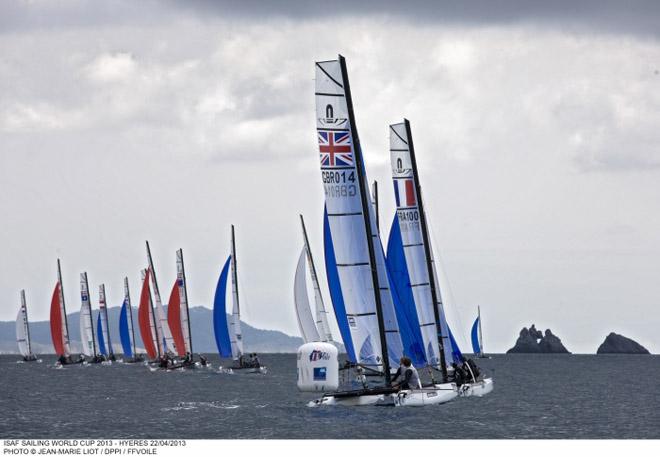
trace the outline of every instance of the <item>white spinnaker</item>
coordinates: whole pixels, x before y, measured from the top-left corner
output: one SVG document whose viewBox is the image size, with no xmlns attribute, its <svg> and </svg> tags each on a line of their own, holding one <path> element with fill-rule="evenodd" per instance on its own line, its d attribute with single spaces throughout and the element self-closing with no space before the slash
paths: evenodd
<svg viewBox="0 0 660 457">
<path fill-rule="evenodd" d="M 25 296 L 25 291 L 22 289 L 20 294 L 21 300 L 21 305 L 17 316 L 16 325 L 16 334 L 17 342 L 20 354 L 24 357 L 28 357 L 32 355 L 30 339 L 29 338 L 29 333 L 26 301 Z"/>
<path fill-rule="evenodd" d="M 351 125 L 345 89 L 347 82 L 339 60 L 316 62 L 315 79 L 317 131 L 327 212 L 334 248 L 339 279 L 350 331 L 359 364 L 382 370 L 383 358 L 372 272 L 361 193 L 356 165 L 360 159 L 359 146 L 353 144 L 355 126 Z M 402 355 L 402 346 L 394 311 L 384 260 L 384 256 L 376 228 L 375 218 L 368 190 L 366 197 L 375 254 L 375 264 L 380 289 L 380 296 L 390 359 Z M 365 173 L 364 189 L 369 189 Z"/>
<path fill-rule="evenodd" d="M 440 358 L 433 300 L 430 283 L 420 216 L 419 201 L 416 190 L 419 178 L 414 173 L 409 145 L 410 140 L 404 123 L 390 125 L 390 150 L 392 174 L 396 202 L 397 221 L 399 225 L 412 293 L 416 309 L 427 362 L 433 366 L 439 366 Z"/>
<path fill-rule="evenodd" d="M 61 317 L 62 327 L 61 325 L 62 333 L 62 339 L 64 347 L 64 356 L 67 357 L 71 355 L 70 343 L 68 331 L 68 326 L 63 288 L 63 284 L 61 272 L 60 260 L 58 258 L 58 281 L 60 286 L 59 289 L 59 300 Z"/>
<path fill-rule="evenodd" d="M 234 229 L 232 225 L 232 247 L 231 256 L 232 302 L 232 313 L 229 327 L 230 339 L 231 341 L 232 357 L 237 360 L 243 353 L 243 345 L 240 318 L 240 307 L 238 291 L 238 282 L 235 242 Z"/>
<path fill-rule="evenodd" d="M 154 267 L 148 243 L 147 244 L 147 249 L 149 265 L 151 273 L 151 279 L 156 308 L 156 319 L 158 327 L 158 334 L 160 339 L 164 341 L 164 345 L 167 349 L 162 352 L 174 351 L 174 342 L 167 320 L 167 316 L 164 310 L 158 286 Z"/>
<path fill-rule="evenodd" d="M 189 323 L 189 316 L 187 298 L 186 281 L 184 269 L 182 249 L 180 249 L 176 252 L 177 270 L 177 284 L 180 300 L 180 319 L 185 347 L 186 345 L 185 351 L 190 353 L 192 344 L 191 339 Z"/>
<path fill-rule="evenodd" d="M 114 351 L 113 350 L 112 346 L 109 332 L 107 308 L 106 301 L 105 288 L 103 283 L 99 287 L 99 311 L 101 318 L 101 325 L 103 334 L 103 338 L 105 343 L 108 354 L 112 355 Z"/>
<path fill-rule="evenodd" d="M 87 273 L 80 273 L 81 304 L 79 320 L 82 350 L 83 355 L 90 357 L 95 356 L 95 346 L 91 307 L 88 284 Z"/>
<path fill-rule="evenodd" d="M 294 301 L 297 320 L 301 335 L 305 343 L 320 341 L 320 337 L 311 312 L 307 289 L 305 274 L 306 249 L 303 246 L 297 265 L 294 283 Z"/>
</svg>

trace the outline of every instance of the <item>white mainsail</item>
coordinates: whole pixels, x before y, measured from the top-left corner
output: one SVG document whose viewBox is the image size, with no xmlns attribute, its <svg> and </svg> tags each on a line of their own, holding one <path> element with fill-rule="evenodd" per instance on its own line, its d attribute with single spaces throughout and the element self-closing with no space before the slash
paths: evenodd
<svg viewBox="0 0 660 457">
<path fill-rule="evenodd" d="M 347 319 L 358 363 L 382 371 L 385 355 L 392 361 L 402 355 L 403 350 L 390 289 L 382 246 L 378 233 L 373 205 L 368 191 L 369 187 L 364 168 L 357 132 L 353 121 L 352 104 L 344 60 L 341 56 L 338 60 L 317 62 L 315 82 L 317 130 L 322 174 L 328 218 L 334 246 L 336 262 Z M 389 354 L 383 354 L 382 345 L 386 342 Z M 382 334 L 378 318 L 382 318 Z M 386 341 L 380 341 L 383 334 Z"/>
<path fill-rule="evenodd" d="M 238 289 L 238 282 L 236 257 L 235 240 L 234 227 L 232 224 L 231 231 L 231 267 L 232 303 L 233 303 L 231 319 L 229 324 L 231 341 L 232 355 L 233 359 L 238 359 L 243 353 L 243 345 L 240 321 L 240 307 Z"/>
<path fill-rule="evenodd" d="M 308 297 L 305 271 L 306 251 L 305 246 L 301 251 L 297 265 L 294 283 L 294 301 L 297 320 L 301 335 L 305 343 L 320 341 L 320 337 L 311 312 L 310 305 Z"/>
<path fill-rule="evenodd" d="M 148 242 L 147 240 L 146 244 L 151 280 L 155 302 L 156 322 L 157 322 L 159 338 L 164 342 L 160 344 L 163 352 L 163 354 L 170 351 L 174 351 L 174 342 L 167 320 L 167 316 L 164 310 L 159 290 L 155 271 Z"/>
<path fill-rule="evenodd" d="M 192 353 L 192 342 L 190 329 L 187 293 L 187 287 L 184 266 L 182 249 L 180 249 L 176 252 L 177 272 L 177 283 L 180 300 L 180 317 L 181 327 L 185 346 L 185 351 L 188 353 Z"/>
<path fill-rule="evenodd" d="M 16 321 L 16 334 L 17 342 L 20 354 L 25 358 L 31 357 L 32 355 L 31 345 L 29 333 L 29 327 L 25 294 L 25 290 L 21 290 L 20 294 L 21 302 L 21 306 L 20 306 Z"/>
<path fill-rule="evenodd" d="M 80 274 L 81 306 L 79 318 L 82 352 L 84 356 L 92 357 L 96 355 L 96 347 L 94 333 L 90 299 L 87 274 L 85 272 Z"/>
<path fill-rule="evenodd" d="M 390 125 L 390 152 L 393 184 L 395 193 L 396 211 L 410 284 L 419 323 L 419 330 L 422 337 L 427 364 L 437 367 L 440 363 L 440 355 L 434 306 L 423 234 L 423 229 L 420 219 L 419 197 L 417 194 L 418 178 L 414 173 L 410 148 L 411 140 L 408 136 L 408 130 L 405 122 Z"/>
</svg>

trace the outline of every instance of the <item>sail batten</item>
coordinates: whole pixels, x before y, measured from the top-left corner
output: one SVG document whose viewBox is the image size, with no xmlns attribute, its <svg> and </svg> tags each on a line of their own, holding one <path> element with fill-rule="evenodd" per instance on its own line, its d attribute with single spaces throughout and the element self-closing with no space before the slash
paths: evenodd
<svg viewBox="0 0 660 457">
<path fill-rule="evenodd" d="M 96 344 L 94 332 L 90 298 L 87 273 L 83 271 L 80 275 L 81 307 L 79 319 L 82 349 L 83 355 L 90 357 L 96 357 Z"/>
<path fill-rule="evenodd" d="M 25 294 L 25 290 L 20 290 L 20 296 L 21 302 L 16 321 L 16 335 L 19 351 L 22 356 L 27 359 L 33 357 L 29 329 L 29 324 L 27 312 L 27 307 Z"/>
<path fill-rule="evenodd" d="M 51 337 L 56 354 L 61 357 L 69 357 L 71 353 L 69 339 L 68 327 L 62 280 L 60 260 L 57 258 L 57 282 L 51 299 L 50 318 Z"/>
<path fill-rule="evenodd" d="M 147 354 L 150 359 L 154 359 L 162 354 L 159 349 L 159 341 L 151 297 L 150 284 L 150 270 L 146 269 L 141 271 L 142 277 L 142 286 L 138 311 L 138 321 L 141 337 Z"/>
<path fill-rule="evenodd" d="M 307 287 L 305 275 L 306 251 L 303 246 L 297 264 L 294 282 L 294 299 L 297 321 L 302 338 L 305 343 L 320 341 L 320 337 L 311 312 L 307 291 Z"/>
</svg>

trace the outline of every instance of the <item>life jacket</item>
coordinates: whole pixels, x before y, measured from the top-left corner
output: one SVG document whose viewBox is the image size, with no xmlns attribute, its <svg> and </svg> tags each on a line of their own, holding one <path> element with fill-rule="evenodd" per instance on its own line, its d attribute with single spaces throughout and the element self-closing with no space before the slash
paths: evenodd
<svg viewBox="0 0 660 457">
<path fill-rule="evenodd" d="M 409 367 L 401 366 L 402 370 L 405 378 L 406 371 L 410 370 L 412 373 L 409 381 L 408 381 L 410 389 L 421 389 L 422 387 L 420 378 L 418 373 L 415 367 L 411 364 L 411 366 Z"/>
</svg>

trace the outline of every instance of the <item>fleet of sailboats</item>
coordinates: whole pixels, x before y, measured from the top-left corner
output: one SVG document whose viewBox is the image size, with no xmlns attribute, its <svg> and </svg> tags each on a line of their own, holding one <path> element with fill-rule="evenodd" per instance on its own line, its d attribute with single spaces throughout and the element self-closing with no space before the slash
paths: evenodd
<svg viewBox="0 0 660 457">
<path fill-rule="evenodd" d="M 389 152 L 396 209 L 385 249 L 381 239 L 378 182 L 370 188 L 357 127 L 346 63 L 342 55 L 334 60 L 315 62 L 316 126 L 322 184 L 324 189 L 323 232 L 324 264 L 330 301 L 347 356 L 340 368 L 337 347 L 330 328 L 331 315 L 326 306 L 303 215 L 299 215 L 303 242 L 297 261 L 293 284 L 293 300 L 296 319 L 304 343 L 298 351 L 298 387 L 303 391 L 323 392 L 321 397 L 309 402 L 308 406 L 343 405 L 425 406 L 445 403 L 459 396 L 482 396 L 493 390 L 493 378 L 481 375 L 475 363 L 463 356 L 448 323 L 429 226 L 409 120 L 389 125 Z M 138 353 L 128 280 L 124 277 L 124 294 L 118 325 L 124 363 L 143 362 L 153 370 L 187 369 L 210 365 L 203 356 L 195 363 L 186 276 L 182 249 L 176 250 L 176 277 L 166 305 L 161 297 L 150 247 L 146 241 L 147 265 L 141 272 L 142 281 L 137 312 L 137 323 L 145 354 Z M 57 259 L 57 281 L 51 298 L 50 329 L 59 367 L 75 363 L 110 363 L 116 360 L 111 339 L 105 284 L 99 285 L 99 310 L 94 324 L 87 272 L 80 273 L 80 329 L 81 355 L 77 360 L 72 357 L 60 263 Z M 235 230 L 231 225 L 230 254 L 222 267 L 216 287 L 213 308 L 213 329 L 219 356 L 233 359 L 233 366 L 219 370 L 268 373 L 255 353 L 244 353 Z M 17 343 L 24 362 L 37 360 L 31 346 L 25 293 L 23 289 L 16 324 Z M 480 309 L 470 332 L 475 356 L 484 358 Z M 419 375 L 414 382 L 396 381 L 402 373 Z M 231 295 L 231 310 L 228 314 L 228 295 Z"/>
</svg>

